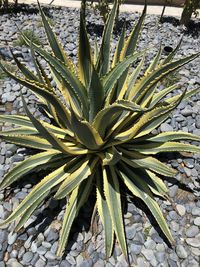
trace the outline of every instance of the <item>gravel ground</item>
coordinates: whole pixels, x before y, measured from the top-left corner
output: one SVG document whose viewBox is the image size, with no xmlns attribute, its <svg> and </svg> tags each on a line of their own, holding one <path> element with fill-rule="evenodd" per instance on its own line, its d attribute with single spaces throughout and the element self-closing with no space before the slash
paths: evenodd
<svg viewBox="0 0 200 267">
<path fill-rule="evenodd" d="M 150 222 L 153 218 L 139 209 L 137 203 L 129 203 L 125 217 L 126 232 L 129 251 L 129 259 L 132 266 L 146 267 L 150 266 L 175 267 L 198 267 L 200 256 L 200 199 L 199 181 L 200 167 L 200 155 L 191 156 L 185 153 L 181 155 L 165 155 L 173 167 L 180 171 L 175 180 L 166 181 L 170 189 L 169 194 L 175 205 L 167 201 L 158 200 L 176 243 L 174 247 L 170 248 L 153 221 L 153 227 Z M 91 208 L 88 204 L 82 210 L 78 223 L 74 225 L 70 241 L 63 258 L 57 258 L 55 254 L 58 243 L 58 232 L 60 228 L 64 209 L 62 203 L 52 201 L 41 206 L 28 221 L 19 234 L 14 233 L 15 222 L 0 229 L 0 267 L 8 266 L 12 267 L 33 266 L 37 267 L 52 266 L 66 267 L 71 266 L 90 267 L 111 266 L 124 267 L 129 266 L 116 243 L 113 256 L 107 260 L 104 251 L 104 232 L 101 224 L 97 217 L 92 230 L 88 227 L 88 219 L 91 215 Z M 149 58 L 154 55 L 160 44 L 175 47 L 184 30 L 180 27 L 175 27 L 168 23 L 158 24 L 158 17 L 149 14 L 146 19 L 143 32 L 141 37 L 140 48 L 145 48 L 149 43 L 152 47 Z M 186 102 L 180 104 L 173 114 L 158 130 L 164 132 L 170 130 L 182 130 L 200 135 L 200 93 Z M 54 27 L 70 56 L 76 61 L 75 57 L 77 53 L 78 13 L 76 9 L 63 8 L 50 10 L 55 23 Z M 23 112 L 20 94 L 21 89 L 28 103 L 32 113 L 38 116 L 42 116 L 35 105 L 36 97 L 24 88 L 7 78 L 1 82 L 0 92 L 1 94 L 0 113 L 14 114 Z M 33 24 L 37 34 L 43 37 L 43 29 L 39 27 L 40 20 L 38 15 L 30 15 L 19 13 L 14 16 L 4 15 L 0 17 L 0 38 L 1 44 L 0 53 L 9 58 L 9 51 L 4 48 L 7 40 L 12 45 L 11 41 L 16 39 L 17 25 L 22 29 L 30 28 Z M 15 209 L 18 204 L 30 191 L 36 179 L 35 173 L 26 180 L 0 193 L 0 221 L 6 218 L 11 211 Z M 27 151 L 14 145 L 1 141 L 0 152 L 0 179 L 2 179 L 5 173 L 13 166 L 24 159 Z M 200 83 L 200 57 L 180 70 L 175 77 L 179 76 L 181 86 L 190 90 Z M 184 36 L 183 43 L 178 56 L 191 54 L 200 48 L 200 38 L 193 38 L 189 36 Z M 14 51 L 20 59 L 32 68 L 29 52 L 26 47 L 16 47 Z M 89 14 L 88 18 L 90 30 L 101 31 L 102 25 L 100 19 L 93 14 Z M 140 14 L 124 14 L 120 18 L 125 18 L 131 26 Z M 3 129 L 9 127 L 4 124 Z M 100 38 L 96 34 L 97 41 Z M 45 45 L 45 38 L 42 38 Z"/>
</svg>

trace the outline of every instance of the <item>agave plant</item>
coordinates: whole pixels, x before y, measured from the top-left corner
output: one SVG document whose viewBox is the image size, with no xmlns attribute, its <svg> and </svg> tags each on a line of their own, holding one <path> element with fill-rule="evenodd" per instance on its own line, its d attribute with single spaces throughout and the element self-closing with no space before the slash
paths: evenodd
<svg viewBox="0 0 200 267">
<path fill-rule="evenodd" d="M 105 25 L 100 48 L 91 49 L 85 25 L 85 18 L 80 11 L 80 24 L 78 58 L 78 66 L 76 67 L 65 52 L 49 24 L 39 5 L 43 23 L 49 43 L 51 51 L 37 45 L 24 35 L 24 40 L 30 47 L 35 65 L 36 73 L 32 72 L 13 55 L 21 74 L 17 76 L 12 74 L 1 64 L 2 69 L 13 79 L 29 89 L 37 95 L 46 115 L 50 119 L 51 124 L 34 117 L 29 110 L 23 97 L 23 103 L 27 116 L 17 115 L 0 115 L 0 121 L 20 126 L 0 133 L 1 137 L 7 141 L 22 146 L 36 149 L 37 153 L 29 157 L 14 167 L 4 178 L 1 184 L 0 189 L 4 189 L 27 174 L 36 170 L 49 169 L 50 173 L 38 183 L 6 220 L 4 224 L 17 220 L 16 230 L 20 229 L 27 220 L 46 198 L 51 197 L 57 200 L 66 198 L 66 208 L 60 233 L 58 255 L 62 254 L 67 243 L 71 226 L 81 207 L 87 200 L 90 194 L 96 192 L 96 203 L 99 215 L 105 231 L 105 245 L 107 257 L 111 256 L 115 235 L 124 254 L 127 255 L 127 248 L 124 230 L 121 193 L 126 193 L 144 202 L 150 210 L 166 237 L 173 243 L 172 236 L 154 196 L 166 198 L 168 190 L 162 177 L 174 177 L 177 171 L 158 160 L 154 155 L 164 152 L 184 151 L 200 153 L 200 147 L 178 141 L 185 140 L 200 141 L 200 137 L 186 132 L 172 132 L 152 134 L 152 130 L 156 129 L 170 114 L 179 104 L 181 100 L 189 97 L 200 91 L 200 87 L 168 98 L 168 94 L 176 89 L 180 89 L 178 85 L 173 85 L 162 90 L 157 90 L 160 81 L 168 75 L 200 55 L 200 52 L 177 60 L 173 60 L 174 56 L 180 45 L 164 59 L 161 59 L 161 47 L 156 55 L 146 70 L 144 75 L 140 74 L 144 64 L 145 55 L 148 50 L 142 51 L 136 51 L 137 45 L 145 17 L 146 7 L 129 37 L 125 39 L 125 29 L 123 29 L 113 56 L 111 52 L 111 38 L 118 5 L 116 0 Z M 45 69 L 40 64 L 38 56 L 42 57 L 46 62 L 56 85 L 52 86 Z"/>
</svg>

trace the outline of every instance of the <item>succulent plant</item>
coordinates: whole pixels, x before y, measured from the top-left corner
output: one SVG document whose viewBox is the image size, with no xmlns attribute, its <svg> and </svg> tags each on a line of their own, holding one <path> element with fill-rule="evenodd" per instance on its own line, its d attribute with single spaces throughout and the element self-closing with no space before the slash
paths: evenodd
<svg viewBox="0 0 200 267">
<path fill-rule="evenodd" d="M 128 254 L 123 221 L 122 200 L 121 195 L 129 195 L 144 202 L 150 211 L 168 240 L 173 243 L 173 238 L 157 202 L 153 196 L 167 198 L 168 190 L 163 180 L 165 176 L 174 177 L 177 171 L 158 160 L 156 155 L 163 152 L 200 152 L 200 147 L 188 143 L 178 142 L 186 140 L 200 141 L 200 137 L 186 132 L 171 132 L 152 134 L 152 131 L 168 118 L 170 114 L 179 104 L 183 100 L 199 92 L 200 87 L 188 92 L 179 93 L 172 97 L 168 97 L 169 92 L 180 89 L 179 85 L 173 85 L 158 91 L 158 86 L 160 81 L 168 75 L 200 55 L 200 52 L 177 60 L 173 60 L 180 44 L 164 59 L 160 59 L 162 49 L 160 49 L 142 76 L 141 72 L 148 49 L 141 51 L 136 50 L 145 17 L 146 7 L 127 40 L 125 36 L 125 29 L 123 29 L 113 56 L 111 52 L 112 33 L 119 1 L 115 1 L 104 28 L 101 46 L 93 51 L 90 46 L 83 14 L 80 11 L 80 24 L 78 58 L 77 68 L 64 50 L 50 26 L 43 12 L 40 7 L 41 16 L 51 50 L 51 53 L 45 48 L 37 45 L 25 36 L 23 38 L 30 47 L 37 74 L 31 71 L 13 55 L 15 61 L 21 73 L 20 75 L 14 75 L 1 64 L 1 68 L 13 79 L 29 89 L 37 95 L 46 115 L 50 119 L 51 124 L 34 117 L 29 110 L 22 95 L 23 103 L 27 116 L 19 115 L 0 115 L 0 121 L 13 124 L 20 127 L 1 132 L 0 136 L 7 141 L 22 146 L 36 149 L 36 153 L 15 166 L 4 178 L 0 185 L 0 189 L 4 189 L 27 174 L 36 170 L 49 169 L 50 173 L 37 184 L 12 213 L 3 223 L 6 224 L 18 219 L 16 230 L 20 229 L 27 220 L 47 197 L 52 197 L 57 200 L 66 198 L 66 207 L 62 223 L 59 242 L 58 255 L 62 254 L 67 243 L 72 224 L 90 194 L 96 192 L 96 203 L 99 215 L 105 231 L 105 245 L 107 257 L 111 256 L 115 235 L 124 254 Z M 41 66 L 38 55 L 46 61 L 56 85 L 52 86 L 45 69 Z"/>
</svg>

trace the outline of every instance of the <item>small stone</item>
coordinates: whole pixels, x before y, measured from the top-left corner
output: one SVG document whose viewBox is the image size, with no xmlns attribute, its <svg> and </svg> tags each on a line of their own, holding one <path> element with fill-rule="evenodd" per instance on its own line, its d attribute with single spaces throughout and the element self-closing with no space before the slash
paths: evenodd
<svg viewBox="0 0 200 267">
<path fill-rule="evenodd" d="M 54 254 L 56 254 L 56 252 L 58 248 L 58 242 L 54 242 L 51 248 L 51 252 Z"/>
<path fill-rule="evenodd" d="M 9 267 L 23 267 L 23 265 L 16 260 L 13 260 L 9 265 Z"/>
<path fill-rule="evenodd" d="M 50 260 L 55 260 L 56 259 L 56 255 L 54 254 L 50 251 L 48 251 L 45 255 L 46 258 Z"/>
<path fill-rule="evenodd" d="M 9 151 L 13 153 L 16 152 L 17 148 L 17 146 L 13 144 L 6 144 L 5 146 L 7 151 Z"/>
<path fill-rule="evenodd" d="M 14 244 L 15 240 L 16 242 L 17 237 L 17 233 L 12 233 L 12 232 L 8 234 L 8 244 L 10 245 Z"/>
<path fill-rule="evenodd" d="M 43 241 L 42 244 L 42 246 L 48 249 L 49 248 L 52 246 L 51 243 Z"/>
<path fill-rule="evenodd" d="M 170 210 L 169 215 L 171 219 L 176 221 L 177 219 L 178 221 L 179 216 L 178 215 L 175 211 L 171 211 Z"/>
<path fill-rule="evenodd" d="M 144 246 L 148 249 L 152 249 L 153 250 L 156 246 L 155 240 L 154 242 L 152 239 L 148 239 L 144 244 Z"/>
<path fill-rule="evenodd" d="M 71 265 L 67 260 L 63 260 L 60 264 L 60 267 L 71 267 Z M 82 266 L 83 266 L 83 265 L 82 264 Z"/>
<path fill-rule="evenodd" d="M 186 238 L 186 242 L 187 244 L 193 246 L 191 247 L 195 247 L 199 248 L 200 246 L 200 235 L 199 237 L 193 238 Z"/>
<path fill-rule="evenodd" d="M 23 191 L 19 192 L 14 196 L 18 199 L 24 199 L 26 197 L 27 193 L 25 192 L 21 192 Z"/>
<path fill-rule="evenodd" d="M 104 261 L 100 259 L 92 266 L 95 267 L 104 267 Z"/>
<path fill-rule="evenodd" d="M 47 243 L 48 242 L 55 241 L 58 239 L 58 233 L 51 229 L 50 230 L 46 238 Z"/>
<path fill-rule="evenodd" d="M 115 246 L 114 250 L 114 254 L 113 252 L 114 256 L 120 256 L 121 254 L 121 249 L 117 246 Z"/>
<path fill-rule="evenodd" d="M 90 232 L 86 232 L 85 235 L 84 239 L 84 243 L 87 243 L 92 237 L 92 233 Z"/>
<path fill-rule="evenodd" d="M 18 237 L 18 240 L 22 240 L 25 241 L 29 238 L 28 237 L 26 233 L 22 234 Z"/>
<path fill-rule="evenodd" d="M 16 250 L 12 250 L 12 252 L 10 254 L 10 258 L 16 258 L 18 254 L 18 251 Z"/>
<path fill-rule="evenodd" d="M 155 258 L 153 251 L 149 249 L 144 249 L 143 247 L 142 252 L 142 253 L 147 260 L 150 261 L 154 258 Z"/>
<path fill-rule="evenodd" d="M 133 239 L 135 237 L 136 233 L 136 229 L 134 225 L 130 226 L 128 226 L 125 228 L 126 234 L 127 239 Z"/>
<path fill-rule="evenodd" d="M 157 243 L 163 243 L 163 241 L 161 237 L 156 233 L 153 233 L 151 236 L 152 239 Z"/>
<path fill-rule="evenodd" d="M 21 247 L 18 253 L 18 257 L 20 260 L 25 252 L 25 248 L 23 247 Z"/>
<path fill-rule="evenodd" d="M 131 218 L 132 217 L 132 213 L 128 212 L 124 215 L 124 218 Z"/>
<path fill-rule="evenodd" d="M 178 190 L 178 186 L 176 185 L 174 185 L 170 187 L 169 190 L 169 195 L 171 198 L 175 197 Z"/>
<path fill-rule="evenodd" d="M 34 241 L 31 245 L 31 251 L 34 253 L 38 252 L 37 251 L 37 246 L 35 242 Z"/>
<path fill-rule="evenodd" d="M 40 258 L 37 262 L 36 261 L 35 267 L 45 267 L 46 266 L 46 262 L 44 261 Z"/>
<path fill-rule="evenodd" d="M 76 263 L 76 262 L 73 256 L 69 255 L 67 255 L 66 259 L 70 264 L 75 265 Z"/>
<path fill-rule="evenodd" d="M 165 252 L 165 248 L 164 244 L 157 244 L 156 246 L 156 250 L 159 252 Z"/>
<path fill-rule="evenodd" d="M 192 109 L 186 108 L 182 110 L 181 109 L 181 113 L 182 115 L 188 117 L 186 116 L 191 116 L 193 112 Z"/>
<path fill-rule="evenodd" d="M 41 245 L 38 249 L 37 247 L 37 252 L 39 255 L 43 255 L 47 252 L 47 248 L 42 246 Z"/>
<path fill-rule="evenodd" d="M 33 257 L 33 253 L 29 251 L 30 252 L 26 252 L 23 256 L 23 258 L 22 258 L 25 263 L 27 263 L 31 262 L 31 261 Z"/>
<path fill-rule="evenodd" d="M 24 246 L 26 249 L 29 249 L 31 245 L 31 242 L 33 237 L 32 236 L 28 236 L 30 237 L 25 241 Z"/>
<path fill-rule="evenodd" d="M 192 226 L 186 230 L 186 236 L 189 237 L 195 237 L 199 232 L 199 228 L 196 226 L 194 225 Z"/>
<path fill-rule="evenodd" d="M 200 129 L 200 115 L 196 115 L 195 121 L 195 125 L 197 129 Z"/>
<path fill-rule="evenodd" d="M 179 224 L 177 222 L 173 221 L 171 221 L 170 227 L 173 231 L 178 232 L 179 230 Z"/>
<path fill-rule="evenodd" d="M 163 263 L 165 261 L 166 257 L 166 253 L 164 252 L 156 252 L 155 255 L 156 258 L 159 263 Z"/>
<path fill-rule="evenodd" d="M 140 267 L 150 267 L 150 264 L 141 257 L 138 257 L 137 260 L 137 266 Z"/>
<path fill-rule="evenodd" d="M 198 217 L 194 219 L 194 223 L 196 226 L 200 226 L 200 217 Z"/>
<path fill-rule="evenodd" d="M 173 127 L 167 123 L 165 123 L 161 124 L 161 128 L 160 126 L 161 132 L 164 132 L 173 131 Z"/>
<path fill-rule="evenodd" d="M 179 258 L 184 259 L 186 259 L 188 254 L 187 253 L 185 249 L 182 245 L 177 245 L 176 250 L 176 252 Z"/>
<path fill-rule="evenodd" d="M 19 162 L 23 160 L 25 158 L 23 157 L 25 156 L 16 154 L 12 157 L 11 161 L 12 163 L 17 162 Z"/>
<path fill-rule="evenodd" d="M 193 255 L 194 253 L 194 255 L 199 257 L 200 255 L 200 249 L 199 248 L 191 247 L 191 251 Z"/>
<path fill-rule="evenodd" d="M 83 237 L 82 233 L 79 233 L 77 239 L 76 240 L 77 242 L 82 241 L 83 241 L 84 237 Z"/>
<path fill-rule="evenodd" d="M 179 267 L 176 262 L 177 261 L 174 261 L 170 259 L 168 259 L 169 266 L 172 267 Z"/>
<path fill-rule="evenodd" d="M 194 207 L 192 210 L 192 215 L 199 216 L 200 216 L 200 208 L 198 207 Z"/>
<path fill-rule="evenodd" d="M 177 204 L 176 207 L 177 210 L 179 215 L 182 216 L 184 216 L 186 212 L 186 210 L 184 206 L 179 204 Z"/>
<path fill-rule="evenodd" d="M 79 254 L 76 259 L 76 262 L 77 266 L 82 266 L 83 259 L 82 255 Z"/>
<path fill-rule="evenodd" d="M 137 255 L 139 255 L 141 251 L 142 247 L 141 245 L 133 244 L 130 245 L 130 250 L 132 254 Z"/>
<path fill-rule="evenodd" d="M 84 260 L 81 267 L 93 267 L 93 262 L 90 258 L 89 260 Z"/>
</svg>

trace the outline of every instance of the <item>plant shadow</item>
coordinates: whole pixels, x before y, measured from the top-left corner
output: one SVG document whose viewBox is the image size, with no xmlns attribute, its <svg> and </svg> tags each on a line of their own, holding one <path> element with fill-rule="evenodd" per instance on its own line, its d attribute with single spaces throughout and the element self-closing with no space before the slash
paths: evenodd
<svg viewBox="0 0 200 267">
<path fill-rule="evenodd" d="M 190 35 L 194 38 L 198 38 L 200 34 L 200 23 L 199 21 L 191 20 L 190 21 L 187 27 L 183 26 L 182 33 L 185 35 Z M 179 19 L 176 18 L 171 16 L 163 16 L 163 17 L 160 22 L 163 23 L 169 23 L 176 27 L 181 25 Z"/>
</svg>

